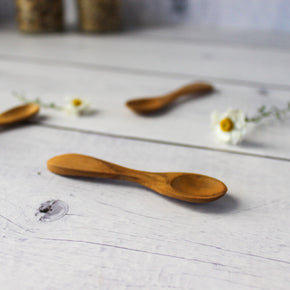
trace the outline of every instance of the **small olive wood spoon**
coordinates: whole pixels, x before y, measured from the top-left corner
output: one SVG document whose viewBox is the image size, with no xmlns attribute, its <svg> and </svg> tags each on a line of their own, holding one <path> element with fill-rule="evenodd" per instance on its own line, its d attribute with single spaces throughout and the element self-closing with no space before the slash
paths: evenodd
<svg viewBox="0 0 290 290">
<path fill-rule="evenodd" d="M 213 86 L 207 83 L 193 83 L 182 87 L 174 91 L 158 97 L 133 99 L 126 102 L 127 107 L 136 112 L 142 114 L 154 112 L 163 108 L 178 98 L 184 95 L 189 94 L 203 94 L 211 92 L 214 90 Z"/>
<path fill-rule="evenodd" d="M 38 105 L 33 103 L 29 103 L 24 105 L 18 106 L 11 109 L 0 114 L 0 126 L 11 125 L 28 119 L 32 117 L 38 113 L 39 111 L 39 107 Z"/>
<path fill-rule="evenodd" d="M 54 173 L 66 176 L 92 177 L 99 178 L 107 178 L 131 181 L 140 184 L 153 190 L 161 194 L 172 198 L 190 202 L 203 203 L 213 201 L 221 197 L 227 192 L 227 188 L 224 183 L 214 178 L 198 174 L 188 173 L 176 173 L 172 172 L 166 173 L 156 173 L 134 170 L 127 168 L 88 156 L 76 154 L 64 154 L 48 160 L 47 165 L 48 169 Z"/>
</svg>

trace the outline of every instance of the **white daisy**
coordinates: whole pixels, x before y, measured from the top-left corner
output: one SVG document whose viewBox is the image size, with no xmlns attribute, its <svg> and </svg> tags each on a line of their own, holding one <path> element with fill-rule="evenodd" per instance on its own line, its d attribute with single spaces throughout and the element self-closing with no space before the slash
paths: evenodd
<svg viewBox="0 0 290 290">
<path fill-rule="evenodd" d="M 89 103 L 85 100 L 81 98 L 77 97 L 73 97 L 75 98 L 67 98 L 67 103 L 64 108 L 64 110 L 66 114 L 76 116 L 83 115 L 89 112 L 89 107 L 90 107 Z"/>
<path fill-rule="evenodd" d="M 223 143 L 227 143 L 235 145 L 242 141 L 247 131 L 247 126 L 246 117 L 244 113 L 240 110 L 228 110 L 227 112 L 220 114 L 216 112 L 212 113 L 212 127 L 218 140 Z"/>
</svg>

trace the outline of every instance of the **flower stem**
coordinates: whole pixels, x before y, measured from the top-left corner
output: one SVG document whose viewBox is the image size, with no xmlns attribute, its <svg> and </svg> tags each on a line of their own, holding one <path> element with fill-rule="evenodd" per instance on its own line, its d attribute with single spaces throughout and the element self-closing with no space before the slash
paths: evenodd
<svg viewBox="0 0 290 290">
<path fill-rule="evenodd" d="M 271 108 L 267 110 L 266 107 L 267 106 L 262 106 L 262 107 L 258 109 L 258 113 L 254 116 L 250 118 L 248 117 L 246 117 L 246 122 L 252 122 L 257 123 L 261 121 L 262 119 L 273 116 L 277 118 L 278 119 L 282 119 L 289 111 L 290 113 L 290 102 L 288 102 L 287 107 L 283 109 L 280 109 L 276 107 L 271 107 Z"/>
<path fill-rule="evenodd" d="M 45 103 L 40 100 L 40 98 L 37 98 L 33 100 L 31 100 L 27 98 L 23 95 L 20 94 L 16 92 L 12 92 L 12 93 L 14 96 L 15 97 L 22 102 L 27 103 L 35 103 L 39 105 L 41 107 L 45 108 L 49 108 L 57 110 L 63 110 L 63 108 L 59 106 L 54 103 Z"/>
</svg>

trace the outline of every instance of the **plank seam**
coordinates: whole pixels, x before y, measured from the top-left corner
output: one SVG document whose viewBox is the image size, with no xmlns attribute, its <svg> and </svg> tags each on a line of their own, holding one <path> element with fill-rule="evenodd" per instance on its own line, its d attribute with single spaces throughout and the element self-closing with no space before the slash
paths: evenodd
<svg viewBox="0 0 290 290">
<path fill-rule="evenodd" d="M 233 42 L 226 42 L 226 46 L 224 40 L 225 39 L 218 40 L 220 39 L 216 39 L 212 40 L 210 39 L 196 38 L 187 38 L 183 36 L 180 37 L 176 36 L 164 36 L 152 34 L 147 32 L 143 32 L 142 37 L 144 40 L 144 37 L 151 40 L 158 41 L 163 41 L 174 42 L 175 45 L 177 41 L 181 43 L 191 43 L 195 45 L 214 45 L 223 46 L 227 48 L 234 48 L 251 49 L 255 49 L 259 51 L 263 50 L 264 51 L 268 51 L 282 53 L 289 53 L 289 50 L 290 46 L 288 45 L 279 45 L 275 44 L 274 46 L 272 43 L 270 47 L 268 43 L 261 44 L 257 43 L 249 43 L 245 44 L 245 43 L 239 41 Z"/>
<path fill-rule="evenodd" d="M 115 73 L 123 73 L 136 75 L 145 75 L 151 77 L 160 77 L 174 79 L 183 79 L 200 78 L 200 80 L 208 80 L 212 81 L 226 84 L 260 89 L 262 88 L 279 90 L 286 91 L 290 91 L 290 85 L 279 84 L 275 83 L 269 83 L 259 82 L 247 80 L 242 80 L 226 78 L 221 78 L 217 77 L 182 73 L 177 73 L 154 70 L 149 70 L 138 68 L 130 68 L 126 67 L 114 66 L 102 64 L 95 64 L 61 60 L 36 57 L 28 56 L 24 56 L 5 54 L 0 54 L 0 59 L 3 61 L 15 61 L 25 63 L 32 63 L 43 64 L 53 66 L 60 66 L 60 65 L 68 67 L 87 69 L 93 70 L 114 72 Z"/>
<path fill-rule="evenodd" d="M 117 134 L 94 131 L 76 128 L 67 127 L 63 126 L 48 124 L 43 123 L 39 123 L 35 121 L 30 121 L 31 123 L 45 127 L 55 129 L 76 132 L 90 134 L 108 137 L 118 138 L 122 139 L 153 143 L 158 144 L 174 146 L 182 147 L 187 148 L 191 148 L 209 151 L 221 152 L 231 154 L 261 158 L 274 160 L 279 161 L 290 162 L 290 158 L 280 157 L 269 155 L 257 154 L 255 153 L 241 152 L 234 150 L 225 149 L 217 148 L 206 146 L 187 144 L 176 142 L 166 141 L 148 138 L 144 138 L 125 135 L 121 135 Z"/>
</svg>

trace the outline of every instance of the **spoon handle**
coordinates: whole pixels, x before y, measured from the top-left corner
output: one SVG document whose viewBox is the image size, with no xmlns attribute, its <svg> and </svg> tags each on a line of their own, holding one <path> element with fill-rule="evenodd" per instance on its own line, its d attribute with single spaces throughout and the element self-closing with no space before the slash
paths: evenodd
<svg viewBox="0 0 290 290">
<path fill-rule="evenodd" d="M 214 88 L 211 84 L 199 82 L 195 82 L 197 83 L 192 83 L 184 86 L 172 92 L 167 94 L 168 97 L 173 100 L 183 95 L 193 93 L 199 93 L 201 94 L 211 92 L 215 89 Z"/>
<path fill-rule="evenodd" d="M 78 154 L 64 154 L 52 158 L 48 160 L 47 165 L 48 169 L 54 173 L 61 175 L 70 176 L 88 177 L 105 178 L 125 180 L 145 185 L 151 179 L 156 176 L 152 173 L 135 170 L 124 167 L 105 161 L 92 157 L 84 155 Z"/>
</svg>

